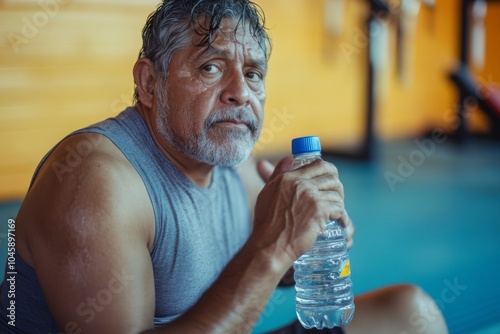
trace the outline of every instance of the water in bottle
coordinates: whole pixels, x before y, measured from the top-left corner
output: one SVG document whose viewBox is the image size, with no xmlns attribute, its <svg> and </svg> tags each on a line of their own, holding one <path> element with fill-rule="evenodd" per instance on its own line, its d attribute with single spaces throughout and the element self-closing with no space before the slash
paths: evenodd
<svg viewBox="0 0 500 334">
<path fill-rule="evenodd" d="M 324 230 L 319 235 L 314 245 L 293 264 L 296 293 L 296 311 L 301 324 L 308 329 L 314 327 L 320 329 L 347 325 L 353 317 L 355 307 L 350 274 L 350 261 L 347 252 L 346 235 L 344 229 L 335 221 L 329 221 Z M 292 153 L 294 157 L 293 169 L 298 168 L 321 158 L 321 145 L 317 136 L 295 138 L 292 142 Z"/>
</svg>

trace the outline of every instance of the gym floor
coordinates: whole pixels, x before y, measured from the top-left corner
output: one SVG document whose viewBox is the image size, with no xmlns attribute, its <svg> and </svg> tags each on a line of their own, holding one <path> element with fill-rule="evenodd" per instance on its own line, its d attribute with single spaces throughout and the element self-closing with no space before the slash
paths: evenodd
<svg viewBox="0 0 500 334">
<path fill-rule="evenodd" d="M 389 284 L 408 283 L 419 285 L 433 297 L 443 312 L 451 334 L 487 334 L 500 333 L 500 289 L 498 277 L 500 273 L 500 205 L 500 142 L 472 139 L 460 145 L 448 140 L 438 142 L 430 139 L 420 139 L 379 144 L 376 149 L 376 158 L 369 162 L 355 161 L 325 155 L 325 159 L 332 161 L 337 165 L 346 192 L 346 206 L 356 226 L 355 245 L 350 252 L 352 275 L 355 293 L 360 294 Z M 293 288 L 277 290 L 265 311 L 254 332 L 261 333 L 292 320 L 294 316 Z M 7 222 L 9 218 L 15 218 L 20 201 L 0 204 L 0 232 L 1 264 L 6 261 Z"/>
</svg>

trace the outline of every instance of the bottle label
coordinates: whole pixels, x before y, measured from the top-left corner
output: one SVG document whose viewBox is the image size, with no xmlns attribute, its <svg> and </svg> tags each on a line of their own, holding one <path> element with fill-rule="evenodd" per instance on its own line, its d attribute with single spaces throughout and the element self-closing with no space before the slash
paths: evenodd
<svg viewBox="0 0 500 334">
<path fill-rule="evenodd" d="M 343 268 L 340 274 L 340 277 L 345 277 L 350 275 L 351 274 L 350 269 L 350 262 L 349 260 L 344 263 Z"/>
</svg>

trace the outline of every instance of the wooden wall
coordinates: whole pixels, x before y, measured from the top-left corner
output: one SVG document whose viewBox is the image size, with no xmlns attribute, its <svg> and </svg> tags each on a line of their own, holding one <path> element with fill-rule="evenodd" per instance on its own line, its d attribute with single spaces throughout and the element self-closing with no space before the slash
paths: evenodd
<svg viewBox="0 0 500 334">
<path fill-rule="evenodd" d="M 116 114 L 126 106 L 131 104 L 133 87 L 132 69 L 141 45 L 140 33 L 147 16 L 156 7 L 157 1 L 90 1 L 50 0 L 41 2 L 52 5 L 48 8 L 42 8 L 37 1 L 16 1 L 0 2 L 0 144 L 0 198 L 18 198 L 24 195 L 35 167 L 46 152 L 64 136 L 70 132 L 86 125 Z"/>
<path fill-rule="evenodd" d="M 81 0 L 0 0 L 0 200 L 23 198 L 34 169 L 45 153 L 64 136 L 74 130 L 116 114 L 131 103 L 133 87 L 132 68 L 140 48 L 140 32 L 148 14 L 155 8 L 157 1 Z M 319 134 L 325 146 L 342 147 L 357 144 L 362 133 L 365 102 L 366 70 L 366 48 L 359 41 L 366 29 L 364 22 L 368 9 L 364 0 L 346 0 L 344 31 L 336 37 L 326 33 L 323 15 L 323 0 L 258 0 L 259 4 L 264 8 L 274 45 L 267 85 L 268 98 L 263 136 L 256 148 L 257 155 L 288 154 L 290 139 L 298 135 Z M 438 0 L 435 11 L 422 10 L 419 18 L 415 46 L 415 61 L 411 68 L 412 80 L 406 87 L 401 86 L 395 75 L 395 31 L 391 25 L 391 50 L 389 68 L 383 73 L 385 92 L 378 100 L 376 119 L 377 137 L 387 139 L 414 136 L 432 126 L 451 127 L 443 117 L 456 103 L 455 90 L 446 77 L 458 56 L 458 0 Z M 498 34 L 500 14 L 499 6 L 491 5 L 487 16 L 488 48 L 486 68 L 478 74 L 500 82 Z M 341 46 L 354 45 L 356 52 L 347 57 Z M 473 126 L 484 127 L 479 115 Z"/>
</svg>

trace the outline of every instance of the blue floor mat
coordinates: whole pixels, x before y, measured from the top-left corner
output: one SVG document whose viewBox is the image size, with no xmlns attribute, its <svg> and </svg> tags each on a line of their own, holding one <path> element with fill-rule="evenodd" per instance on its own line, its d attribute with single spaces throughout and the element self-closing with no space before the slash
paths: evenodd
<svg viewBox="0 0 500 334">
<path fill-rule="evenodd" d="M 346 191 L 346 205 L 357 227 L 356 244 L 351 253 L 354 285 L 359 293 L 384 285 L 401 282 L 408 282 L 420 285 L 434 298 L 443 312 L 452 334 L 470 333 L 479 328 L 500 320 L 500 288 L 498 284 L 500 248 L 500 148 L 500 144 L 479 141 L 460 146 L 447 143 L 437 146 L 432 154 L 426 155 L 415 142 L 392 143 L 380 148 L 379 158 L 371 164 L 352 165 L 339 162 L 338 166 Z M 402 182 L 394 183 L 392 189 L 386 177 L 391 173 L 402 177 Z"/>
<path fill-rule="evenodd" d="M 350 251 L 352 275 L 355 293 L 360 294 L 389 284 L 410 283 L 419 285 L 434 299 L 444 314 L 451 334 L 469 334 L 500 322 L 500 266 L 498 261 L 500 254 L 500 144 L 480 141 L 457 146 L 450 142 L 435 144 L 433 153 L 426 154 L 415 141 L 406 141 L 398 143 L 387 143 L 377 148 L 377 158 L 369 163 L 343 160 L 334 156 L 324 157 L 337 165 L 346 192 L 346 206 L 356 226 L 355 247 Z M 255 332 L 265 332 L 273 323 L 262 322 Z M 276 317 L 283 322 L 292 315 L 280 315 Z M 286 307 L 293 307 L 293 300 L 289 300 Z"/>
<path fill-rule="evenodd" d="M 352 275 L 355 293 L 360 294 L 386 285 L 398 283 L 411 283 L 419 285 L 430 294 L 440 307 L 448 324 L 451 334 L 483 334 L 500 333 L 494 323 L 500 323 L 500 288 L 499 284 L 500 268 L 498 260 L 500 256 L 500 148 L 499 142 L 474 141 L 458 147 L 449 141 L 435 145 L 433 153 L 426 152 L 414 141 L 383 143 L 378 147 L 376 158 L 369 163 L 324 156 L 337 165 L 346 192 L 346 206 L 356 226 L 355 247 L 350 251 Z M 261 333 L 294 320 L 294 294 L 293 289 L 277 290 L 256 326 L 254 333 Z M 0 204 L 0 263 L 5 263 L 7 220 L 15 217 L 19 202 Z"/>
</svg>

